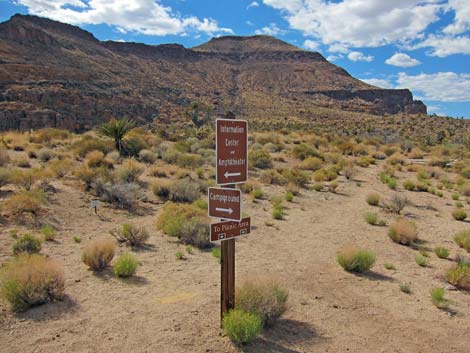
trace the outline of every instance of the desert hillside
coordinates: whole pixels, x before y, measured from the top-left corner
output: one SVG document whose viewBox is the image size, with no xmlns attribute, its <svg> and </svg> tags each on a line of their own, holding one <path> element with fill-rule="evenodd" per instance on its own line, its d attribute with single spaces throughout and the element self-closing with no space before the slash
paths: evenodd
<svg viewBox="0 0 470 353">
<path fill-rule="evenodd" d="M 326 116 L 334 116 L 335 111 L 353 111 L 379 115 L 403 113 L 408 114 L 426 114 L 426 107 L 422 102 L 413 100 L 410 90 L 383 89 L 369 85 L 354 78 L 343 69 L 330 63 L 320 53 L 303 50 L 269 36 L 238 37 L 232 36 L 215 38 L 200 46 L 191 49 L 175 44 L 153 46 L 127 42 L 98 41 L 92 34 L 77 27 L 35 16 L 16 15 L 0 25 L 0 130 L 16 129 L 25 130 L 47 126 L 83 131 L 111 118 L 130 117 L 142 123 L 173 123 L 181 118 L 192 103 L 199 103 L 217 115 L 232 110 L 238 117 L 252 120 L 263 118 L 278 120 L 297 117 L 307 120 L 324 116 L 316 108 L 324 108 L 334 111 Z"/>
</svg>

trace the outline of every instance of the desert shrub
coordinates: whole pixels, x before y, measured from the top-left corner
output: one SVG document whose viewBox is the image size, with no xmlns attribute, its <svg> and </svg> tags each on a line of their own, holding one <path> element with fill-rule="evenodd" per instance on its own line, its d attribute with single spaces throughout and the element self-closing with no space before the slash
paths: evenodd
<svg viewBox="0 0 470 353">
<path fill-rule="evenodd" d="M 183 202 L 190 203 L 200 198 L 200 194 L 198 185 L 188 179 L 183 179 L 175 181 L 169 185 L 170 199 L 175 202 Z"/>
<path fill-rule="evenodd" d="M 95 271 L 99 271 L 107 267 L 112 260 L 115 254 L 116 244 L 114 240 L 109 238 L 103 238 L 101 239 L 96 239 L 89 242 L 84 248 L 82 254 L 82 261 L 91 269 Z"/>
<path fill-rule="evenodd" d="M 221 248 L 219 247 L 214 247 L 213 249 L 212 247 L 211 253 L 213 257 L 217 259 L 220 264 L 221 260 Z"/>
<path fill-rule="evenodd" d="M 350 179 L 356 174 L 356 170 L 352 164 L 346 164 L 342 171 L 342 174 L 345 178 L 349 180 Z"/>
<path fill-rule="evenodd" d="M 468 252 L 470 252 L 470 230 L 466 230 L 460 232 L 455 235 L 454 240 L 458 246 L 464 249 Z"/>
<path fill-rule="evenodd" d="M 299 144 L 294 147 L 292 151 L 293 156 L 298 159 L 302 160 L 302 161 L 309 157 L 317 157 L 321 159 L 324 159 L 322 155 L 317 151 L 313 148 L 305 144 Z"/>
<path fill-rule="evenodd" d="M 416 190 L 420 192 L 428 192 L 430 189 L 428 184 L 427 186 L 427 183 L 420 181 L 416 186 Z"/>
<path fill-rule="evenodd" d="M 109 140 L 100 139 L 88 134 L 84 134 L 80 140 L 76 142 L 72 145 L 72 149 L 82 158 L 86 156 L 89 152 L 97 150 L 103 152 L 103 155 L 113 151 L 114 147 L 113 142 Z"/>
<path fill-rule="evenodd" d="M 128 159 L 121 164 L 116 172 L 117 181 L 118 180 L 123 183 L 134 183 L 138 182 L 139 176 L 143 173 L 144 169 L 141 164 L 133 159 Z"/>
<path fill-rule="evenodd" d="M 251 192 L 251 196 L 255 199 L 262 199 L 264 197 L 264 193 L 262 189 L 260 188 L 254 188 Z"/>
<path fill-rule="evenodd" d="M 464 184 L 461 188 L 461 190 L 460 190 L 462 195 L 467 196 L 467 197 L 470 196 L 470 184 L 466 183 L 468 184 Z"/>
<path fill-rule="evenodd" d="M 7 150 L 3 148 L 0 148 L 0 167 L 4 167 L 5 166 L 9 163 L 11 159 L 10 158 Z"/>
<path fill-rule="evenodd" d="M 65 176 L 71 172 L 73 168 L 74 164 L 71 159 L 64 159 L 60 160 L 56 159 L 58 160 L 53 160 L 49 165 L 49 166 L 51 170 L 57 177 L 61 178 Z"/>
<path fill-rule="evenodd" d="M 192 205 L 193 205 L 198 208 L 202 210 L 203 210 L 207 211 L 208 207 L 208 203 L 207 200 L 201 198 L 193 202 Z"/>
<path fill-rule="evenodd" d="M 287 179 L 282 175 L 278 172 L 275 170 L 271 169 L 269 170 L 263 171 L 260 176 L 260 180 L 262 183 L 269 184 L 278 185 L 282 186 L 287 184 Z"/>
<path fill-rule="evenodd" d="M 291 192 L 286 192 L 285 196 L 285 200 L 288 202 L 292 202 L 294 199 L 294 194 Z"/>
<path fill-rule="evenodd" d="M 331 182 L 330 182 L 327 187 L 328 187 L 328 191 L 334 193 L 336 193 L 336 191 L 339 185 L 337 181 L 335 180 Z"/>
<path fill-rule="evenodd" d="M 24 311 L 33 306 L 63 299 L 65 286 L 65 281 L 62 269 L 57 262 L 39 255 L 36 254 L 32 255 L 23 255 L 8 262 L 4 265 L 0 272 L 0 294 L 10 305 L 13 311 Z"/>
<path fill-rule="evenodd" d="M 390 178 L 387 182 L 387 186 L 392 190 L 396 190 L 397 186 L 397 180 L 394 178 Z"/>
<path fill-rule="evenodd" d="M 204 161 L 202 157 L 201 156 L 196 154 L 182 153 L 183 154 L 179 154 L 176 163 L 179 166 L 183 168 L 187 168 L 194 169 L 203 165 Z"/>
<path fill-rule="evenodd" d="M 287 183 L 291 183 L 300 187 L 305 187 L 306 184 L 310 182 L 310 175 L 306 172 L 296 168 L 292 168 L 294 169 L 284 169 L 282 172 L 282 176 L 289 182 Z"/>
<path fill-rule="evenodd" d="M 119 242 L 125 242 L 132 246 L 142 246 L 149 237 L 148 231 L 143 227 L 139 227 L 129 223 L 123 223 L 118 231 L 114 232 Z"/>
<path fill-rule="evenodd" d="M 37 253 L 41 250 L 41 242 L 40 240 L 29 233 L 27 233 L 20 238 L 14 243 L 13 248 L 13 252 L 16 256 L 22 253 L 26 253 L 30 254 Z"/>
<path fill-rule="evenodd" d="M 23 214 L 28 213 L 34 216 L 38 215 L 42 209 L 44 204 L 46 204 L 47 200 L 44 193 L 38 190 L 32 190 L 28 191 L 22 191 L 11 196 L 7 199 L 1 204 L 3 210 L 14 216 L 19 216 Z"/>
<path fill-rule="evenodd" d="M 153 152 L 152 151 L 147 149 L 144 149 L 139 152 L 139 160 L 145 163 L 146 163 L 150 164 L 155 162 L 157 159 L 157 155 Z"/>
<path fill-rule="evenodd" d="M 27 158 L 21 158 L 17 160 L 16 161 L 16 166 L 17 166 L 21 168 L 31 168 L 31 164 Z"/>
<path fill-rule="evenodd" d="M 380 202 L 381 196 L 380 198 L 380 194 L 376 193 L 371 193 L 367 195 L 366 200 L 367 203 L 372 206 L 378 206 Z"/>
<path fill-rule="evenodd" d="M 460 262 L 456 264 L 449 269 L 446 274 L 446 278 L 448 282 L 456 287 L 461 289 L 470 290 L 470 263 Z"/>
<path fill-rule="evenodd" d="M 411 286 L 410 284 L 406 283 L 401 283 L 399 287 L 401 291 L 407 294 L 411 294 L 412 291 Z"/>
<path fill-rule="evenodd" d="M 73 241 L 76 243 L 81 243 L 81 237 L 77 236 L 73 236 Z"/>
<path fill-rule="evenodd" d="M 116 276 L 121 277 L 130 277 L 135 274 L 138 267 L 139 263 L 135 256 L 129 253 L 125 253 L 117 258 L 114 262 L 112 268 L 113 266 L 113 272 Z"/>
<path fill-rule="evenodd" d="M 452 216 L 455 220 L 462 221 L 466 219 L 467 218 L 467 214 L 465 210 L 458 208 L 454 210 L 453 209 Z"/>
<path fill-rule="evenodd" d="M 385 221 L 379 218 L 377 214 L 373 213 L 368 213 L 365 215 L 365 219 L 368 224 L 376 226 L 384 226 L 386 225 Z"/>
<path fill-rule="evenodd" d="M 393 224 L 389 227 L 388 236 L 396 243 L 404 245 L 410 245 L 414 243 L 417 239 L 417 227 L 414 223 L 403 218 L 400 218 Z"/>
<path fill-rule="evenodd" d="M 407 179 L 409 180 L 406 180 L 403 184 L 404 189 L 405 189 L 409 191 L 414 191 L 416 189 L 416 185 L 414 181 Z"/>
<path fill-rule="evenodd" d="M 158 197 L 162 200 L 165 201 L 169 199 L 170 195 L 170 187 L 171 183 L 170 182 L 165 180 L 166 181 L 159 181 L 152 184 L 152 192 Z"/>
<path fill-rule="evenodd" d="M 253 280 L 245 281 L 241 286 L 237 287 L 235 296 L 236 300 L 236 307 L 245 311 L 253 313 L 260 317 L 264 326 L 272 326 L 278 318 L 286 311 L 287 307 L 288 292 L 286 288 L 276 281 L 269 279 L 257 279 Z"/>
<path fill-rule="evenodd" d="M 320 190 L 321 192 L 323 188 L 323 184 L 321 183 L 315 183 L 311 186 L 311 190 L 319 192 Z"/>
<path fill-rule="evenodd" d="M 47 162 L 53 158 L 55 154 L 54 153 L 52 150 L 45 148 L 41 148 L 37 153 L 37 157 L 40 161 L 45 162 Z"/>
<path fill-rule="evenodd" d="M 40 229 L 40 233 L 42 234 L 45 241 L 52 241 L 54 240 L 56 235 L 56 231 L 54 227 L 50 225 L 46 224 L 47 225 L 43 225 Z"/>
<path fill-rule="evenodd" d="M 104 201 L 109 202 L 116 205 L 120 208 L 130 210 L 134 210 L 137 206 L 139 201 L 145 197 L 141 189 L 138 184 L 134 183 L 120 183 L 116 184 L 110 183 L 102 183 L 97 186 L 97 193 Z"/>
<path fill-rule="evenodd" d="M 398 194 L 394 194 L 390 199 L 387 203 L 386 201 L 385 207 L 391 212 L 395 213 L 399 215 L 404 208 L 405 208 L 408 203 L 408 200 L 406 196 Z"/>
<path fill-rule="evenodd" d="M 432 289 L 431 294 L 432 301 L 435 306 L 440 309 L 444 309 L 448 307 L 448 302 L 444 297 L 445 293 L 445 289 L 440 287 L 438 287 Z"/>
<path fill-rule="evenodd" d="M 394 264 L 390 263 L 384 263 L 384 268 L 388 270 L 396 270 L 396 268 Z"/>
<path fill-rule="evenodd" d="M 364 168 L 368 167 L 371 163 L 371 162 L 375 162 L 373 161 L 375 160 L 369 157 L 364 156 L 355 160 L 356 165 L 357 165 Z"/>
<path fill-rule="evenodd" d="M 16 168 L 11 170 L 10 174 L 9 179 L 11 183 L 20 187 L 26 190 L 30 190 L 35 184 L 37 182 L 41 180 L 44 174 L 40 168 L 33 168 L 28 170 L 24 170 Z"/>
<path fill-rule="evenodd" d="M 437 257 L 443 259 L 447 259 L 449 255 L 449 250 L 447 248 L 441 247 L 436 247 L 434 250 L 435 253 Z"/>
<path fill-rule="evenodd" d="M 187 244 L 194 245 L 201 248 L 210 247 L 209 234 L 210 229 L 209 222 L 206 216 L 206 212 L 193 205 L 183 204 L 178 204 L 170 202 L 166 204 L 157 219 L 157 229 L 161 230 L 166 234 L 170 236 L 177 237 L 183 242 Z"/>
<path fill-rule="evenodd" d="M 372 252 L 368 250 L 358 248 L 354 246 L 350 246 L 339 251 L 337 255 L 337 260 L 341 267 L 347 271 L 361 273 L 366 271 L 370 269 L 375 263 L 376 255 Z"/>
<path fill-rule="evenodd" d="M 86 156 L 86 165 L 90 168 L 95 168 L 104 165 L 104 161 L 105 157 L 104 153 L 102 151 L 94 150 L 89 152 Z"/>
<path fill-rule="evenodd" d="M 415 262 L 421 267 L 427 267 L 429 266 L 429 262 L 427 258 L 427 257 L 424 256 L 420 254 L 417 254 L 415 258 Z"/>
<path fill-rule="evenodd" d="M 249 166 L 261 169 L 268 169 L 272 167 L 272 162 L 270 154 L 266 151 L 262 150 L 251 150 L 248 155 Z"/>
<path fill-rule="evenodd" d="M 460 195 L 459 193 L 455 193 L 451 195 L 452 199 L 456 201 L 460 199 Z"/>
<path fill-rule="evenodd" d="M 332 180 L 336 179 L 338 174 L 337 173 L 334 169 L 330 167 L 331 168 L 321 168 L 314 172 L 313 177 L 316 182 L 332 181 Z"/>
<path fill-rule="evenodd" d="M 229 338 L 232 341 L 237 344 L 246 344 L 250 343 L 260 335 L 262 330 L 262 322 L 260 317 L 254 314 L 238 309 L 232 309 L 223 317 L 223 328 L 225 333 Z"/>
<path fill-rule="evenodd" d="M 70 132 L 66 130 L 63 130 L 55 128 L 45 128 L 34 131 L 30 136 L 30 141 L 34 143 L 49 144 L 55 140 L 67 140 L 70 136 Z"/>
<path fill-rule="evenodd" d="M 2 167 L 0 167 L 0 188 L 6 185 L 10 182 L 10 170 L 6 168 Z"/>
<path fill-rule="evenodd" d="M 302 161 L 299 166 L 300 169 L 307 170 L 315 171 L 321 168 L 323 164 L 323 160 L 317 157 L 308 157 Z"/>
</svg>

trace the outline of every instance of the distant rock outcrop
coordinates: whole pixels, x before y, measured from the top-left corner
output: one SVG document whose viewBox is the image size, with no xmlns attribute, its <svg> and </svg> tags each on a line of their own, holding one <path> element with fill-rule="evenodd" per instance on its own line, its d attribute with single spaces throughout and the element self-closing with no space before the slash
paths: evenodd
<svg viewBox="0 0 470 353">
<path fill-rule="evenodd" d="M 77 27 L 34 16 L 15 15 L 10 20 L 0 24 L 0 130 L 37 128 L 44 126 L 54 126 L 77 130 L 88 129 L 108 118 L 127 116 L 146 123 L 157 119 L 170 122 L 181 117 L 183 111 L 192 101 L 202 102 L 213 107 L 216 113 L 228 110 L 235 112 L 237 116 L 252 119 L 269 117 L 274 119 L 297 115 L 308 118 L 319 107 L 365 112 L 380 115 L 401 113 L 412 114 L 426 114 L 426 107 L 422 102 L 413 100 L 411 91 L 382 89 L 367 84 L 350 76 L 345 70 L 330 63 L 319 53 L 306 51 L 269 36 L 238 37 L 234 36 L 215 38 L 200 46 L 190 49 L 177 44 L 169 44 L 154 46 L 137 43 L 105 41 L 101 43 L 89 33 Z"/>
</svg>

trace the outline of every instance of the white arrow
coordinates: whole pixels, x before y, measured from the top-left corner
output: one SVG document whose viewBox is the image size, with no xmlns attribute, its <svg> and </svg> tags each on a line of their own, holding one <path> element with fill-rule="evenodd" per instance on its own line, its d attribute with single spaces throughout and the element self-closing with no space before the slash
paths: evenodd
<svg viewBox="0 0 470 353">
<path fill-rule="evenodd" d="M 239 176 L 242 174 L 240 173 L 233 173 L 225 172 L 224 177 L 225 175 L 225 178 L 237 176 Z"/>
<path fill-rule="evenodd" d="M 232 214 L 233 212 L 232 208 L 216 208 L 216 211 L 223 212 L 227 213 Z"/>
</svg>

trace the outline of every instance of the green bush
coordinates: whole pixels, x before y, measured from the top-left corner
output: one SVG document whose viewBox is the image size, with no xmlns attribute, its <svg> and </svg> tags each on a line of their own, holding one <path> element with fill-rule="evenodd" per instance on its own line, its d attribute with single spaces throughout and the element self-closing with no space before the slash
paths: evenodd
<svg viewBox="0 0 470 353">
<path fill-rule="evenodd" d="M 368 224 L 376 226 L 385 226 L 386 224 L 386 222 L 378 217 L 378 215 L 373 213 L 368 213 L 365 215 L 365 219 Z"/>
<path fill-rule="evenodd" d="M 447 271 L 446 276 L 448 282 L 456 287 L 461 289 L 470 290 L 470 264 L 462 262 L 453 266 Z"/>
<path fill-rule="evenodd" d="M 42 304 L 57 300 L 61 300 L 64 295 L 65 281 L 62 269 L 55 261 L 41 256 L 37 254 L 31 255 L 24 254 L 6 263 L 0 271 L 0 294 L 3 299 L 9 303 L 13 311 L 24 311 L 33 306 Z"/>
<path fill-rule="evenodd" d="M 45 241 L 52 241 L 54 240 L 56 235 L 56 231 L 55 228 L 50 225 L 43 225 L 40 230 L 40 232 L 43 236 Z"/>
<path fill-rule="evenodd" d="M 470 252 L 470 230 L 464 230 L 466 231 L 462 231 L 455 235 L 454 240 L 458 246 L 464 249 L 468 252 Z"/>
<path fill-rule="evenodd" d="M 352 246 L 353 247 L 348 247 L 339 251 L 337 255 L 337 260 L 341 267 L 343 267 L 346 271 L 362 273 L 370 269 L 374 264 L 376 259 L 376 255 L 373 252 Z"/>
<path fill-rule="evenodd" d="M 260 188 L 254 188 L 251 192 L 251 196 L 256 199 L 262 199 L 264 197 L 264 193 L 262 189 Z"/>
<path fill-rule="evenodd" d="M 224 316 L 223 321 L 223 328 L 225 333 L 229 338 L 232 341 L 237 344 L 246 344 L 250 343 L 254 340 L 261 334 L 262 328 L 262 322 L 260 317 L 255 314 L 246 312 L 242 310 L 238 309 L 233 309 Z"/>
<path fill-rule="evenodd" d="M 35 237 L 31 234 L 27 233 L 17 240 L 13 246 L 13 254 L 18 255 L 22 253 L 26 253 L 30 254 L 37 253 L 41 250 L 41 241 Z"/>
<path fill-rule="evenodd" d="M 323 164 L 323 160 L 317 157 L 308 157 L 302 161 L 299 166 L 300 169 L 306 170 L 315 171 L 321 168 Z"/>
<path fill-rule="evenodd" d="M 374 206 L 378 206 L 380 202 L 381 197 L 380 196 L 378 193 L 371 193 L 367 195 L 366 201 L 369 205 Z"/>
<path fill-rule="evenodd" d="M 409 180 L 406 180 L 403 184 L 404 189 L 405 189 L 409 191 L 414 191 L 416 189 L 416 185 L 414 181 L 407 179 Z"/>
<path fill-rule="evenodd" d="M 387 185 L 390 189 L 395 190 L 396 190 L 397 186 L 397 180 L 395 178 L 391 178 L 387 181 Z"/>
<path fill-rule="evenodd" d="M 287 307 L 288 292 L 286 288 L 274 280 L 266 279 L 257 279 L 255 280 L 245 281 L 241 286 L 237 287 L 235 296 L 236 300 L 236 307 L 245 311 L 253 313 L 260 317 L 264 326 L 272 326 L 278 318 L 286 311 Z"/>
<path fill-rule="evenodd" d="M 157 219 L 157 228 L 161 230 L 167 235 L 177 237 L 184 243 L 196 246 L 202 248 L 210 247 L 209 234 L 210 230 L 209 221 L 206 216 L 206 212 L 193 205 L 183 204 L 167 203 L 164 207 Z"/>
<path fill-rule="evenodd" d="M 127 253 L 120 256 L 114 261 L 113 266 L 113 272 L 116 276 L 121 277 L 129 277 L 134 275 L 139 265 L 139 263 L 135 256 L 129 253 Z"/>
<path fill-rule="evenodd" d="M 449 250 L 443 247 L 436 247 L 434 250 L 436 256 L 442 259 L 447 259 L 449 255 Z"/>
<path fill-rule="evenodd" d="M 272 162 L 270 154 L 266 151 L 262 150 L 251 150 L 248 155 L 249 165 L 251 167 L 253 167 L 261 169 L 267 169 L 272 168 Z"/>
<path fill-rule="evenodd" d="M 272 217 L 277 220 L 282 220 L 283 218 L 284 213 L 284 209 L 282 205 L 280 204 L 276 205 L 275 205 L 272 212 Z"/>
<path fill-rule="evenodd" d="M 282 172 L 282 176 L 286 179 L 288 183 L 291 183 L 299 187 L 305 187 L 307 183 L 309 183 L 311 178 L 309 174 L 306 172 L 296 168 L 292 168 L 294 169 L 284 169 Z"/>
<path fill-rule="evenodd" d="M 293 156 L 298 159 L 302 160 L 302 161 L 309 157 L 316 157 L 322 159 L 324 159 L 322 155 L 317 151 L 313 148 L 305 144 L 299 144 L 294 147 L 292 151 Z"/>
<path fill-rule="evenodd" d="M 407 283 L 404 283 L 400 284 L 400 290 L 405 293 L 407 294 L 411 294 L 412 291 L 411 286 L 411 285 Z"/>
<path fill-rule="evenodd" d="M 214 247 L 211 252 L 213 257 L 217 259 L 220 264 L 221 261 L 221 248 L 219 247 Z"/>
<path fill-rule="evenodd" d="M 285 194 L 285 198 L 287 202 L 292 202 L 294 198 L 294 194 L 292 192 L 288 192 Z"/>
<path fill-rule="evenodd" d="M 448 302 L 444 297 L 445 293 L 445 289 L 440 287 L 432 289 L 431 294 L 432 301 L 434 305 L 440 309 L 444 309 L 448 307 Z"/>
<path fill-rule="evenodd" d="M 456 208 L 452 213 L 452 215 L 455 220 L 462 221 L 466 219 L 467 218 L 467 214 L 465 210 Z"/>
<path fill-rule="evenodd" d="M 427 267 L 429 266 L 429 262 L 427 258 L 424 256 L 420 255 L 416 255 L 415 260 L 417 264 L 421 267 Z"/>
<path fill-rule="evenodd" d="M 177 180 L 170 184 L 169 186 L 170 200 L 177 202 L 181 202 L 190 203 L 195 201 L 201 197 L 198 185 L 188 179 L 180 179 L 182 180 Z"/>
<path fill-rule="evenodd" d="M 148 231 L 143 227 L 138 227 L 132 224 L 128 223 L 122 223 L 121 227 L 117 233 L 118 239 L 119 241 L 128 243 L 131 246 L 136 246 L 134 247 L 142 246 L 149 237 Z"/>
</svg>

